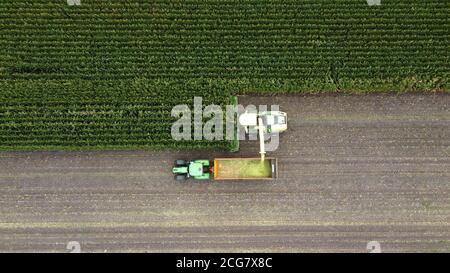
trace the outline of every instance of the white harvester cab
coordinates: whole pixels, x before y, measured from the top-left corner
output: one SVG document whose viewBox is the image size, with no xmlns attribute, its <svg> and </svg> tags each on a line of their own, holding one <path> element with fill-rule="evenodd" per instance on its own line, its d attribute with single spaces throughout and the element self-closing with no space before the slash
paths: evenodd
<svg viewBox="0 0 450 273">
<path fill-rule="evenodd" d="M 265 134 L 266 133 L 270 134 L 273 133 L 281 133 L 287 130 L 287 115 L 285 112 L 277 111 L 262 111 L 264 112 L 254 113 L 245 112 L 239 116 L 239 122 L 245 129 L 248 134 L 250 126 L 251 127 L 258 130 L 261 126 Z M 257 121 L 260 120 L 260 122 Z"/>
<path fill-rule="evenodd" d="M 265 149 L 265 141 L 264 134 L 272 134 L 281 133 L 287 130 L 287 115 L 285 112 L 277 111 L 262 111 L 264 112 L 254 113 L 245 112 L 239 116 L 239 121 L 240 125 L 244 126 L 246 133 L 249 133 L 250 129 L 253 130 L 257 130 L 259 136 L 261 161 L 264 161 L 266 152 Z"/>
</svg>

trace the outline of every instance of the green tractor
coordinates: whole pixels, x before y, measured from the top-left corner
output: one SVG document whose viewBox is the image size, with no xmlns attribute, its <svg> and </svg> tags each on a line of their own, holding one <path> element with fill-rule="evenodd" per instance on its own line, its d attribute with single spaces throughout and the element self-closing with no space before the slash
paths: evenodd
<svg viewBox="0 0 450 273">
<path fill-rule="evenodd" d="M 176 181 L 182 181 L 186 180 L 191 177 L 196 180 L 206 180 L 210 179 L 211 175 L 210 165 L 211 165 L 209 160 L 197 160 L 189 161 L 181 160 L 176 160 L 175 165 L 172 170 Z"/>
</svg>

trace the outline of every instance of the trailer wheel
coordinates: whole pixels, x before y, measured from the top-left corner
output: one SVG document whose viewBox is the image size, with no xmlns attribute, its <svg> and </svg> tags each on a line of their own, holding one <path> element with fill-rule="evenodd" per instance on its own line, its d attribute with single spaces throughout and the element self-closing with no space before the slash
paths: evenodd
<svg viewBox="0 0 450 273">
<path fill-rule="evenodd" d="M 175 161 L 175 166 L 183 166 L 187 165 L 187 162 L 184 160 L 180 159 Z"/>
<path fill-rule="evenodd" d="M 183 181 L 187 180 L 187 176 L 185 175 L 177 174 L 179 175 L 175 175 L 175 180 L 178 181 Z"/>
</svg>

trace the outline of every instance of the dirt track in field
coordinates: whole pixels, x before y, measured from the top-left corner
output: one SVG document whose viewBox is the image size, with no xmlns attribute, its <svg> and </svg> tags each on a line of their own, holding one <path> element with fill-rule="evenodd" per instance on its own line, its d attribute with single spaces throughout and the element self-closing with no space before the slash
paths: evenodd
<svg viewBox="0 0 450 273">
<path fill-rule="evenodd" d="M 199 252 L 206 251 L 367 252 L 366 246 L 369 241 L 378 241 L 383 252 L 450 252 L 450 95 L 413 95 L 391 96 L 379 95 L 375 96 L 299 96 L 254 98 L 244 97 L 239 100 L 244 104 L 278 104 L 289 116 L 289 131 L 282 135 L 280 149 L 269 155 L 279 157 L 279 180 L 271 182 L 201 182 L 178 183 L 173 180 L 170 170 L 173 160 L 179 157 L 189 158 L 231 156 L 225 153 L 196 152 L 192 153 L 174 152 L 121 151 L 115 152 L 34 152 L 0 153 L 0 251 L 65 252 L 68 241 L 79 241 L 84 252 L 139 252 L 180 251 Z M 259 148 L 257 142 L 242 143 L 240 156 L 256 156 Z"/>
</svg>

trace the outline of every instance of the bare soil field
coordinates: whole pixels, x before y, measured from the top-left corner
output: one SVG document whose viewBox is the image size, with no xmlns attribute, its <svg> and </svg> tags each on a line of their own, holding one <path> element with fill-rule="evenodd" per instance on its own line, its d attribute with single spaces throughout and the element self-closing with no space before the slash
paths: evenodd
<svg viewBox="0 0 450 273">
<path fill-rule="evenodd" d="M 369 241 L 379 241 L 382 252 L 450 252 L 450 95 L 437 95 L 304 96 L 240 97 L 241 104 L 279 104 L 281 110 L 287 112 L 289 129 L 281 136 L 279 150 L 267 154 L 279 159 L 279 179 L 275 181 L 217 182 L 175 182 L 171 173 L 172 162 L 178 158 L 190 159 L 235 156 L 258 156 L 259 145 L 256 141 L 241 142 L 241 151 L 237 154 L 203 151 L 188 152 L 178 151 L 157 152 L 149 151 L 61 152 L 0 152 L 0 252 L 67 252 L 68 241 L 79 241 L 82 252 L 225 252 L 232 251 L 255 252 L 369 252 L 366 248 Z"/>
</svg>

